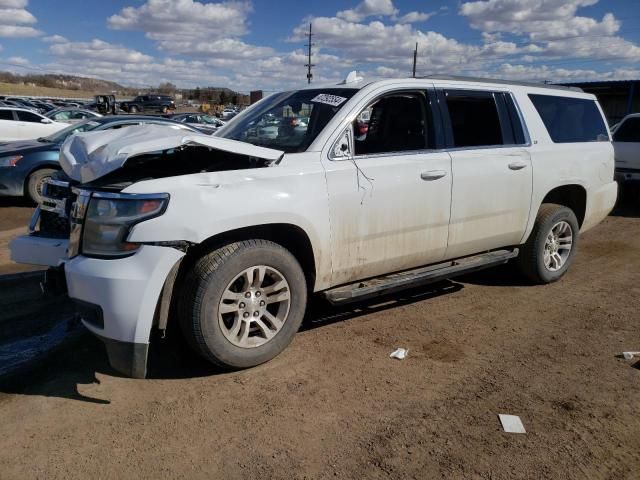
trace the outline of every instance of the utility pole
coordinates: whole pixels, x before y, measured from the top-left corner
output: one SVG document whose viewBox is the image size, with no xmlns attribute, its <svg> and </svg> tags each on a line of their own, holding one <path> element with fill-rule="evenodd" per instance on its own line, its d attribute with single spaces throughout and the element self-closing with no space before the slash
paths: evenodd
<svg viewBox="0 0 640 480">
<path fill-rule="evenodd" d="M 307 77 L 308 83 L 310 84 L 313 78 L 312 69 L 315 65 L 311 63 L 312 53 L 312 48 L 315 44 L 312 41 L 312 24 L 310 23 L 309 27 L 308 40 L 307 44 L 304 45 L 308 47 L 308 63 L 304 66 L 308 68 Z"/>
<path fill-rule="evenodd" d="M 412 75 L 414 79 L 416 76 L 416 68 L 417 58 L 418 46 L 418 42 L 416 42 L 416 46 L 414 51 L 413 54 L 413 64 Z"/>
</svg>

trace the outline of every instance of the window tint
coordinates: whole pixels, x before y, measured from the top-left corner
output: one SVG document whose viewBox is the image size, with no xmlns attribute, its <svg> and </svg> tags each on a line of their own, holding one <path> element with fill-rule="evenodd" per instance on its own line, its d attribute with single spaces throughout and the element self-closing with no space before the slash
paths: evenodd
<svg viewBox="0 0 640 480">
<path fill-rule="evenodd" d="M 640 142 L 640 117 L 632 117 L 624 121 L 618 128 L 613 136 L 613 140 L 617 142 Z"/>
<path fill-rule="evenodd" d="M 360 155 L 389 152 L 398 152 L 433 148 L 433 134 L 431 116 L 427 114 L 427 101 L 422 93 L 398 93 L 385 96 L 376 100 L 361 112 L 354 122 L 355 154 Z"/>
<path fill-rule="evenodd" d="M 502 94 L 506 104 L 507 112 L 509 117 L 513 138 L 513 143 L 519 145 L 525 144 L 526 142 L 523 126 L 512 96 L 509 94 Z"/>
<path fill-rule="evenodd" d="M 540 116 L 553 142 L 558 143 L 586 142 L 595 141 L 608 141 L 608 131 L 601 114 L 596 105 L 595 101 L 591 100 L 557 96 L 530 94 L 529 96 Z"/>
<path fill-rule="evenodd" d="M 14 120 L 13 113 L 11 110 L 0 110 L 0 120 Z"/>
<path fill-rule="evenodd" d="M 33 122 L 40 122 L 41 120 L 43 118 L 31 112 L 21 111 L 17 111 L 18 118 L 20 121 Z"/>
<path fill-rule="evenodd" d="M 503 144 L 503 137 L 498 110 L 493 94 L 489 92 L 454 92 L 450 91 L 445 93 L 447 106 L 451 123 L 454 147 L 490 146 Z"/>
</svg>

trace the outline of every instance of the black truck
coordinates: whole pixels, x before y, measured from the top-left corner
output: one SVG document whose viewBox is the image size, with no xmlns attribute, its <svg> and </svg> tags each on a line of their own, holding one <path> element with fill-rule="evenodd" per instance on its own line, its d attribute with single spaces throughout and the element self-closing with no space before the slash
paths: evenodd
<svg viewBox="0 0 640 480">
<path fill-rule="evenodd" d="M 119 104 L 121 109 L 129 113 L 153 112 L 168 113 L 176 108 L 174 99 L 169 96 L 163 95 L 149 94 L 151 95 L 143 95 L 135 97 L 132 101 L 122 102 Z"/>
</svg>

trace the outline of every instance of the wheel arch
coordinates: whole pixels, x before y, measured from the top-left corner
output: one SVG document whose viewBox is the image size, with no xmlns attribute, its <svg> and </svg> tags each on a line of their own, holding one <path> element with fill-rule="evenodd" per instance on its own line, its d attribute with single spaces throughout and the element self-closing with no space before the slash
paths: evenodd
<svg viewBox="0 0 640 480">
<path fill-rule="evenodd" d="M 551 203 L 562 205 L 572 210 L 576 216 L 579 225 L 581 228 L 585 218 L 587 203 L 587 191 L 582 185 L 576 184 L 568 184 L 553 188 L 544 197 L 538 210 L 542 204 Z"/>
<path fill-rule="evenodd" d="M 183 262 L 184 268 L 188 268 L 191 264 L 204 255 L 228 243 L 252 239 L 260 239 L 273 241 L 291 252 L 300 264 L 304 272 L 308 289 L 312 291 L 316 282 L 317 269 L 313 246 L 307 233 L 300 227 L 294 224 L 286 223 L 270 223 L 239 228 L 216 234 L 195 245 L 188 249 L 187 254 Z"/>
</svg>

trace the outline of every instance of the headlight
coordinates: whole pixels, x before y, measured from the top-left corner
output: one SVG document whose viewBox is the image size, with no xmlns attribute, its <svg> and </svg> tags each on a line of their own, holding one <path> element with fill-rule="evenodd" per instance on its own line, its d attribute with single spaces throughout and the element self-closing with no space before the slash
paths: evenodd
<svg viewBox="0 0 640 480">
<path fill-rule="evenodd" d="M 18 161 L 22 159 L 24 157 L 21 155 L 16 155 L 12 156 L 0 157 L 0 167 L 12 167 L 16 165 Z"/>
<path fill-rule="evenodd" d="M 94 193 L 89 203 L 84 223 L 81 253 L 86 256 L 103 257 L 121 257 L 129 255 L 139 248 L 139 244 L 127 242 L 127 237 L 132 226 L 143 221 L 162 215 L 166 209 L 169 198 L 168 194 L 136 195 Z"/>
</svg>

